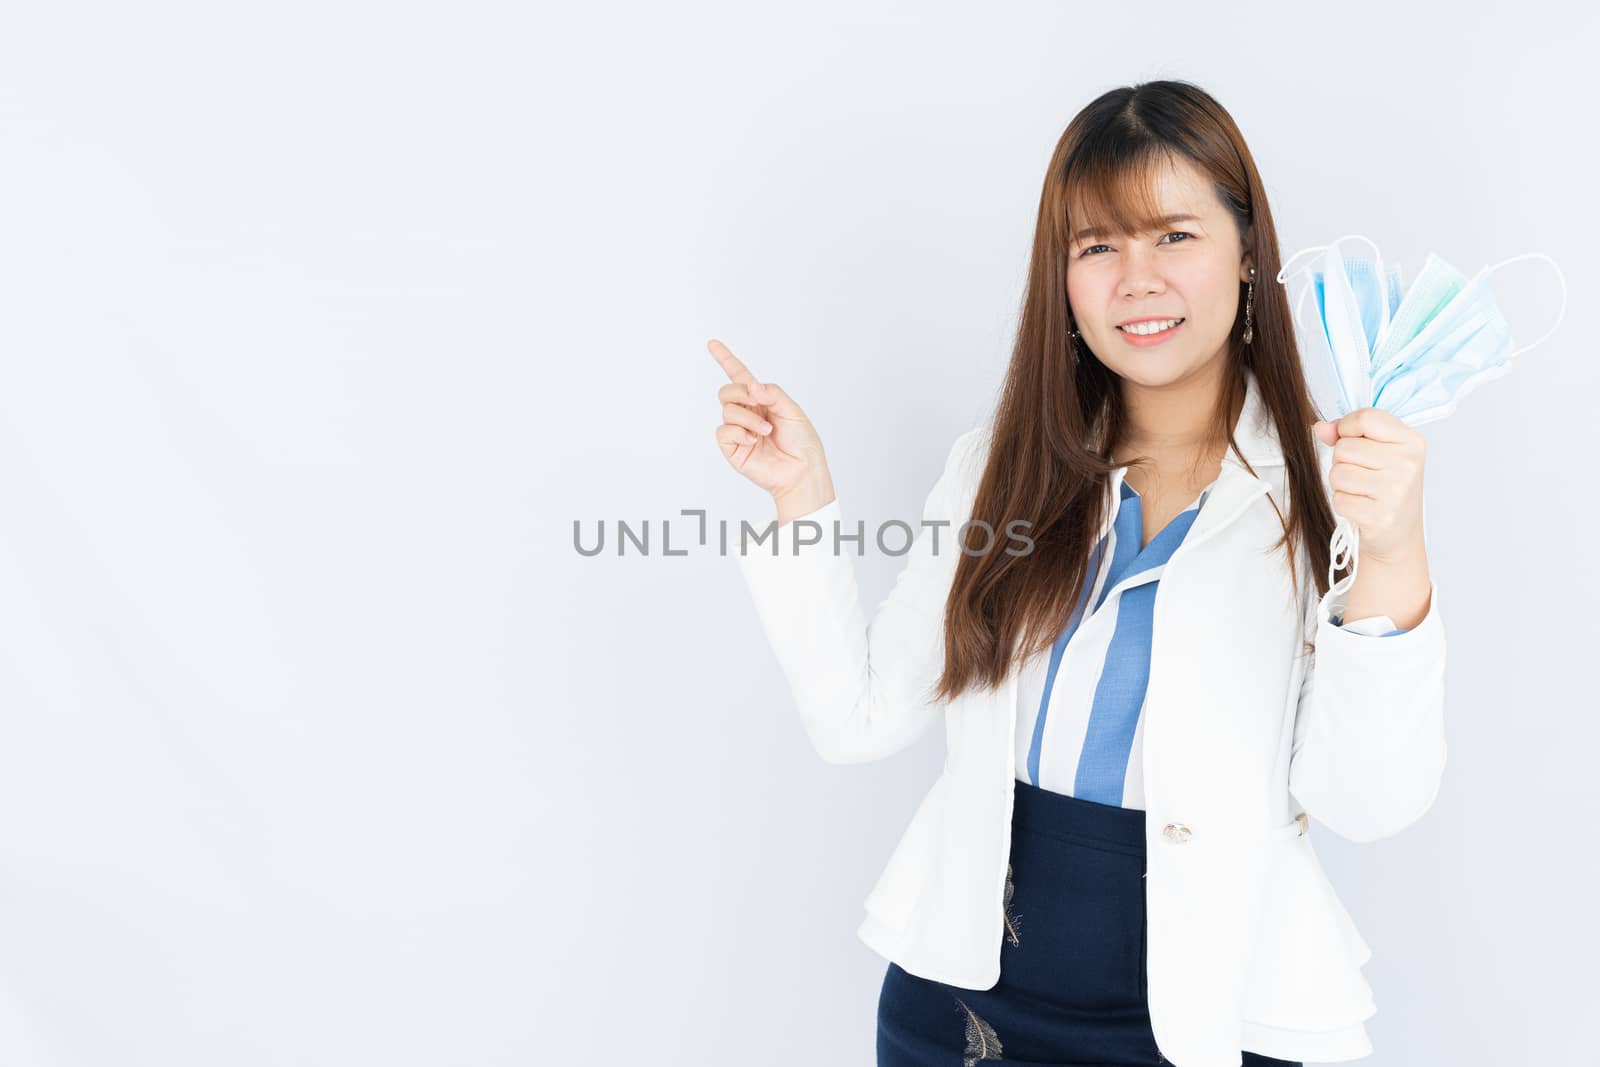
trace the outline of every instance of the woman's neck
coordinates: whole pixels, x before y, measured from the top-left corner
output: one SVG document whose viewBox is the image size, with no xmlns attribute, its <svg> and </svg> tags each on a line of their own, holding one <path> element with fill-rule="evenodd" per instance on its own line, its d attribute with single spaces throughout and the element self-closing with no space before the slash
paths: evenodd
<svg viewBox="0 0 1600 1067">
<path fill-rule="evenodd" d="M 1204 484 L 1214 479 L 1227 448 L 1226 438 L 1218 439 L 1213 414 L 1225 381 L 1220 372 L 1194 376 L 1182 382 L 1153 388 L 1124 380 L 1121 389 L 1126 418 L 1120 444 L 1113 454 L 1120 465 L 1142 456 L 1152 460 L 1145 472 L 1161 481 L 1173 480 L 1184 486 L 1198 478 Z M 1236 398 L 1227 422 L 1231 426 L 1237 421 L 1243 397 Z"/>
</svg>

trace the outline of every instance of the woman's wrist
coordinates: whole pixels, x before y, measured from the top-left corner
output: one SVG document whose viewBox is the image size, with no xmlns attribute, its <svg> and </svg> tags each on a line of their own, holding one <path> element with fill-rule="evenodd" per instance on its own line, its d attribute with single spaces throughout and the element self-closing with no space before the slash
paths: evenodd
<svg viewBox="0 0 1600 1067">
<path fill-rule="evenodd" d="M 772 494 L 777 508 L 777 521 L 779 526 L 786 525 L 794 519 L 814 511 L 833 501 L 836 496 L 829 473 L 824 471 L 820 476 L 803 481 L 781 492 Z"/>
</svg>

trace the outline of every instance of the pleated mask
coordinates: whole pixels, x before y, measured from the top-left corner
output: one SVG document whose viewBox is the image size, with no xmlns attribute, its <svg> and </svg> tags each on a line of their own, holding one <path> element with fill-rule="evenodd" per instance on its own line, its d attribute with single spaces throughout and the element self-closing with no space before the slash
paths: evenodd
<svg viewBox="0 0 1600 1067">
<path fill-rule="evenodd" d="M 1484 267 L 1469 279 L 1431 251 L 1413 283 L 1402 291 L 1399 265 L 1385 266 L 1377 245 L 1366 236 L 1350 233 L 1327 245 L 1303 249 L 1287 259 L 1276 280 L 1282 285 L 1306 270 L 1310 275 L 1295 304 L 1294 324 L 1319 342 L 1301 348 L 1326 347 L 1339 417 L 1368 406 L 1382 408 L 1413 427 L 1447 416 L 1472 389 L 1510 371 L 1514 357 L 1551 337 L 1564 317 L 1568 293 L 1564 276 L 1555 260 L 1543 253 L 1527 252 Z M 1554 324 L 1534 341 L 1515 347 L 1511 328 L 1487 280 L 1494 271 L 1523 259 L 1543 259 L 1555 270 L 1560 289 L 1560 307 Z M 1342 584 L 1346 589 L 1354 580 L 1358 546 L 1357 530 L 1346 518 L 1337 515 L 1329 577 L 1349 563 L 1351 570 Z M 1355 238 L 1372 247 L 1372 258 L 1345 258 L 1339 251 L 1340 244 Z M 1309 330 L 1301 323 L 1307 299 L 1315 299 L 1315 321 Z M 1291 271 L 1291 264 L 1314 252 L 1322 255 Z"/>
</svg>

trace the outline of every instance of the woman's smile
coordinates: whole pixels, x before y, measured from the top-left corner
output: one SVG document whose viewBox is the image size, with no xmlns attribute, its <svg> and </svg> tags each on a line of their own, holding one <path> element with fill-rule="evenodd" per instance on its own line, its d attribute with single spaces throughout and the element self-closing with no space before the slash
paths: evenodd
<svg viewBox="0 0 1600 1067">
<path fill-rule="evenodd" d="M 1186 320 L 1182 318 L 1163 320 L 1149 320 L 1116 327 L 1117 331 L 1128 344 L 1143 348 L 1158 345 L 1173 337 Z"/>
</svg>

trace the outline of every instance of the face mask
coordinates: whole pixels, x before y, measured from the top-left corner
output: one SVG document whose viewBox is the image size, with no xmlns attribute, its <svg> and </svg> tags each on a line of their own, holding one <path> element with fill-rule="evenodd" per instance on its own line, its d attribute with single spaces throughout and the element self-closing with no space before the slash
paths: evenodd
<svg viewBox="0 0 1600 1067">
<path fill-rule="evenodd" d="M 1479 385 L 1511 370 L 1512 358 L 1551 337 L 1565 315 L 1567 285 L 1558 264 L 1544 253 L 1524 253 L 1483 268 L 1470 280 L 1431 252 L 1415 280 L 1402 296 L 1398 264 L 1386 270 L 1376 244 L 1362 235 L 1347 235 L 1330 244 L 1301 250 L 1289 258 L 1276 277 L 1280 285 L 1311 267 L 1311 280 L 1301 291 L 1293 318 L 1298 325 L 1308 296 L 1316 299 L 1317 322 L 1308 332 L 1326 344 L 1340 416 L 1365 407 L 1380 407 L 1414 427 L 1450 414 L 1463 396 Z M 1556 322 L 1534 342 L 1514 348 L 1510 327 L 1488 283 L 1488 275 L 1508 264 L 1530 258 L 1544 259 L 1556 272 L 1562 294 Z M 1338 515 L 1329 572 L 1330 587 L 1336 570 L 1348 565 L 1352 568 L 1342 584 L 1345 589 L 1354 581 L 1358 532 L 1348 520 Z M 1351 238 L 1362 240 L 1374 250 L 1372 259 L 1344 259 L 1337 250 L 1340 243 Z M 1289 266 L 1308 252 L 1323 255 L 1293 271 Z"/>
</svg>

